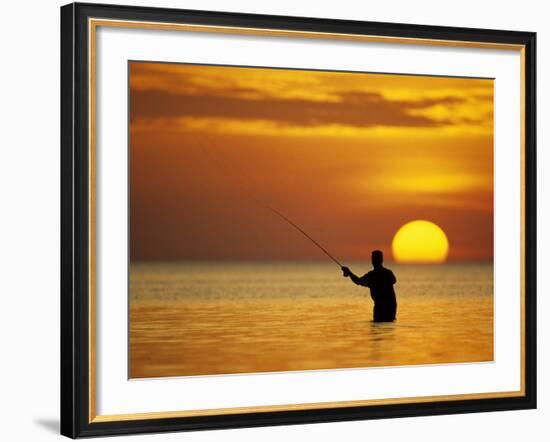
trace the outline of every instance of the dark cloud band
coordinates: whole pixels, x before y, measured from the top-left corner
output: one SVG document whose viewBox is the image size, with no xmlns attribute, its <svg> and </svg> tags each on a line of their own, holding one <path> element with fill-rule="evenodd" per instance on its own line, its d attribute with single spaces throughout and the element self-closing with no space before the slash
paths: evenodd
<svg viewBox="0 0 550 442">
<path fill-rule="evenodd" d="M 408 127 L 436 127 L 457 123 L 446 119 L 434 119 L 427 116 L 413 115 L 410 111 L 441 105 L 451 106 L 463 102 L 463 98 L 453 97 L 405 101 L 394 101 L 384 98 L 381 94 L 365 92 L 344 92 L 339 95 L 339 101 L 328 101 L 322 102 L 298 98 L 290 99 L 283 99 L 268 97 L 260 99 L 231 96 L 184 94 L 177 94 L 159 90 L 132 90 L 130 102 L 132 118 L 189 117 L 205 118 L 209 117 L 251 120 L 270 120 L 282 124 L 308 127 L 337 124 L 359 127 L 385 126 Z"/>
</svg>

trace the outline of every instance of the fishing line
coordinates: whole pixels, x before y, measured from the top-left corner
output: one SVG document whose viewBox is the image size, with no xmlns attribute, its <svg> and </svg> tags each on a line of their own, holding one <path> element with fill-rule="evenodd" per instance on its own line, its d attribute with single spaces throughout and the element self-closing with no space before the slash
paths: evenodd
<svg viewBox="0 0 550 442">
<path fill-rule="evenodd" d="M 298 225 L 281 212 L 271 206 L 264 203 L 254 196 L 249 186 L 244 184 L 243 174 L 241 170 L 241 175 L 234 174 L 234 171 L 230 168 L 224 167 L 209 151 L 199 138 L 198 143 L 201 148 L 206 154 L 210 158 L 211 162 L 216 164 L 223 174 L 225 174 L 230 171 L 233 176 L 236 180 L 235 181 L 240 183 L 241 190 L 244 190 L 243 194 L 247 196 L 261 207 L 272 212 L 297 230 L 307 238 L 335 263 L 340 267 L 342 267 L 341 263 L 322 246 Z"/>
</svg>

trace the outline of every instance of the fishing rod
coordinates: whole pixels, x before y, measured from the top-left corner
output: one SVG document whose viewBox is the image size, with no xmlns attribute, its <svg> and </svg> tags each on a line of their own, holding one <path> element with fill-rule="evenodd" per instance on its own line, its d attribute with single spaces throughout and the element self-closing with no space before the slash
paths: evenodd
<svg viewBox="0 0 550 442">
<path fill-rule="evenodd" d="M 270 206 L 265 205 L 261 206 L 271 211 L 276 214 L 280 217 L 299 231 L 321 250 L 334 262 L 341 267 L 344 266 L 333 256 L 322 246 L 301 228 L 296 224 L 279 211 Z"/>
<path fill-rule="evenodd" d="M 278 210 L 264 203 L 254 196 L 250 190 L 244 193 L 257 204 L 261 207 L 272 212 L 292 226 L 307 238 L 335 263 L 340 267 L 344 266 L 339 261 L 322 246 L 306 232 L 294 222 Z M 199 145 L 211 160 L 222 170 L 224 174 L 231 169 L 223 168 L 222 166 L 202 143 L 199 138 Z M 241 172 L 241 176 L 234 175 L 234 177 L 238 177 L 238 181 L 242 183 L 242 170 Z"/>
</svg>

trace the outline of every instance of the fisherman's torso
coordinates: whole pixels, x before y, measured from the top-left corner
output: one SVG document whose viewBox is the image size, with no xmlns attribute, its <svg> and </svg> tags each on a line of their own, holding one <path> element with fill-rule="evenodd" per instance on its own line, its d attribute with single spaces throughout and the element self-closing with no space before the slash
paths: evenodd
<svg viewBox="0 0 550 442">
<path fill-rule="evenodd" d="M 366 286 L 370 289 L 373 300 L 377 303 L 390 304 L 396 304 L 396 298 L 393 286 L 396 281 L 392 271 L 383 267 L 381 268 L 372 270 L 365 275 L 364 278 L 366 282 Z"/>
</svg>

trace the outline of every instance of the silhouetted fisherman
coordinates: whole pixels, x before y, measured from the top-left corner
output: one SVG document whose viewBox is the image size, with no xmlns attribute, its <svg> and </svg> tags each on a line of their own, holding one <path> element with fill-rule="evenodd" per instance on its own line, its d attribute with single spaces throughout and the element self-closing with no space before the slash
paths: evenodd
<svg viewBox="0 0 550 442">
<path fill-rule="evenodd" d="M 382 266 L 383 254 L 379 249 L 372 252 L 371 258 L 374 269 L 361 277 L 356 276 L 348 267 L 342 266 L 343 276 L 350 277 L 354 284 L 369 287 L 374 304 L 373 318 L 375 322 L 387 322 L 395 320 L 397 307 L 396 298 L 393 286 L 397 281 L 392 271 Z"/>
</svg>

